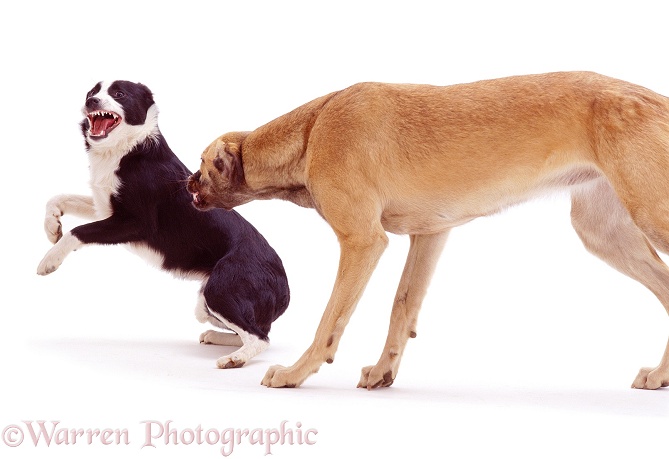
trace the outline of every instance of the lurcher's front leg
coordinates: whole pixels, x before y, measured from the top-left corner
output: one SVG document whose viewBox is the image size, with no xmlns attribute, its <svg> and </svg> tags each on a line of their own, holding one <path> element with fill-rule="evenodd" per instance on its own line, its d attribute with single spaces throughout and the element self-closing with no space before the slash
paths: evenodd
<svg viewBox="0 0 669 459">
<path fill-rule="evenodd" d="M 406 346 L 408 339 L 416 336 L 416 324 L 419 311 L 449 232 L 427 235 L 412 235 L 410 248 L 406 263 L 393 305 L 387 341 L 377 364 L 363 368 L 358 388 L 374 389 L 381 386 L 386 387 L 392 384 L 397 374 L 403 352 Z"/>
<path fill-rule="evenodd" d="M 323 362 L 332 363 L 341 337 L 371 275 L 388 243 L 388 239 L 379 223 L 376 228 L 371 228 L 370 235 L 340 237 L 341 252 L 338 272 L 332 294 L 319 325 L 313 343 L 294 365 L 287 367 L 277 365 L 270 367 L 261 383 L 268 387 L 298 387 L 312 374 L 317 372 Z"/>
<path fill-rule="evenodd" d="M 66 214 L 70 214 L 89 219 L 93 219 L 95 215 L 94 205 L 92 197 L 81 195 L 59 195 L 54 197 L 47 202 L 44 223 L 44 229 L 48 239 L 54 244 L 58 242 L 63 235 L 60 217 Z"/>
</svg>

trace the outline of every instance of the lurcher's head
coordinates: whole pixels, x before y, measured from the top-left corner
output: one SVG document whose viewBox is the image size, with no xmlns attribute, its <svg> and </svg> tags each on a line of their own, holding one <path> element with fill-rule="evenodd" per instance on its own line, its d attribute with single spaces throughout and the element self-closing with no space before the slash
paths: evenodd
<svg viewBox="0 0 669 459">
<path fill-rule="evenodd" d="M 242 142 L 248 133 L 242 132 L 232 132 L 218 138 L 207 147 L 203 153 L 200 169 L 189 178 L 187 187 L 189 192 L 193 195 L 193 205 L 200 210 L 207 210 L 213 207 L 219 207 L 227 210 L 255 199 L 246 190 L 244 172 L 242 164 Z"/>
</svg>

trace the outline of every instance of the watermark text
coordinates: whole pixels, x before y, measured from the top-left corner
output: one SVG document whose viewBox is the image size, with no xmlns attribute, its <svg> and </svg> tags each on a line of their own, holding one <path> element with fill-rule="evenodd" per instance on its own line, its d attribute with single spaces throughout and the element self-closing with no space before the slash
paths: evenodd
<svg viewBox="0 0 669 459">
<path fill-rule="evenodd" d="M 179 445 L 204 445 L 217 446 L 219 454 L 225 457 L 231 456 L 239 445 L 248 445 L 258 448 L 258 452 L 265 456 L 272 454 L 273 448 L 280 446 L 311 446 L 316 444 L 318 429 L 306 427 L 300 422 L 281 421 L 278 426 L 267 428 L 204 427 L 200 424 L 194 427 L 183 427 L 170 420 L 165 421 L 147 420 L 140 422 L 136 430 L 125 428 L 74 428 L 66 426 L 60 421 L 38 421 L 23 421 L 5 426 L 2 430 L 0 442 L 9 448 L 24 447 L 60 448 L 78 445 L 93 445 L 127 447 L 133 443 L 133 432 L 136 439 L 140 437 L 139 449 L 150 448 L 162 448 Z"/>
</svg>

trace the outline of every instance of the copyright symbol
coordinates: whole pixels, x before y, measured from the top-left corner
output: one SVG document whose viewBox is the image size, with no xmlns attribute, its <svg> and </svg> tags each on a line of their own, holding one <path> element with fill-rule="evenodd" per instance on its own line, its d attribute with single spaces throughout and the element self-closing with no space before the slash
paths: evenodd
<svg viewBox="0 0 669 459">
<path fill-rule="evenodd" d="M 24 435 L 23 431 L 20 426 L 14 425 L 8 425 L 2 432 L 2 440 L 7 446 L 12 447 L 16 447 L 22 444 L 24 439 Z"/>
</svg>

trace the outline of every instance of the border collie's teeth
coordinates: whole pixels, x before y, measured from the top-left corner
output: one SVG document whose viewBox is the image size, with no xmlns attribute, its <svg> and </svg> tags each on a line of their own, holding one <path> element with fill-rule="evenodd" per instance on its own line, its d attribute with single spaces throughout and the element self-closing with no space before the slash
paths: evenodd
<svg viewBox="0 0 669 459">
<path fill-rule="evenodd" d="M 119 117 L 120 116 L 112 112 L 102 111 L 95 111 L 89 113 L 88 116 L 107 116 L 115 118 L 113 119 L 118 119 Z"/>
</svg>

